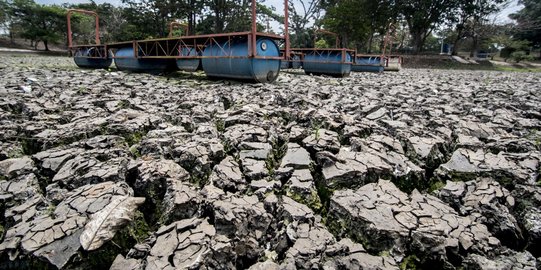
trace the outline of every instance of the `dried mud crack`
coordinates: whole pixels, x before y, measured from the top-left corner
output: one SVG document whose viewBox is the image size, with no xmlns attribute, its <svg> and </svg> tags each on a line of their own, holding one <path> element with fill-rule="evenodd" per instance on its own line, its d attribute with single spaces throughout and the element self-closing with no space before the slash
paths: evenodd
<svg viewBox="0 0 541 270">
<path fill-rule="evenodd" d="M 248 84 L 229 81 L 210 81 L 194 76 L 132 74 L 115 71 L 76 69 L 70 58 L 0 54 L 0 232 L 0 269 L 331 269 L 540 269 L 541 209 L 540 165 L 541 159 L 540 78 L 535 74 L 479 71 L 403 70 L 398 73 L 371 74 L 357 73 L 342 79 L 281 73 L 275 84 Z"/>
</svg>

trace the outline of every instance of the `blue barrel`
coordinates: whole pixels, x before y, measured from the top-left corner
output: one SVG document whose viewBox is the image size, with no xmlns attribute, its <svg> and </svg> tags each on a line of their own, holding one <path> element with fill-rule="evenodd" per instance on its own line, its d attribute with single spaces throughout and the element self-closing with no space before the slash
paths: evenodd
<svg viewBox="0 0 541 270">
<path fill-rule="evenodd" d="M 290 62 L 290 67 L 294 69 L 298 69 L 301 68 L 302 64 L 302 63 L 301 59 L 299 55 L 294 55 L 293 57 L 293 61 Z"/>
<path fill-rule="evenodd" d="M 78 50 L 77 50 L 74 56 L 74 60 L 77 66 L 81 68 L 88 68 L 101 69 L 108 68 L 112 63 L 112 58 L 109 57 L 105 58 L 86 58 L 88 57 L 92 55 L 93 55 L 93 50 L 97 49 L 95 48 L 88 48 L 90 49 Z"/>
<path fill-rule="evenodd" d="M 357 58 L 356 56 L 356 61 L 352 66 L 352 71 L 357 72 L 383 72 L 384 70 L 384 66 L 382 62 L 381 57 L 377 56 L 358 56 Z"/>
<path fill-rule="evenodd" d="M 200 59 L 196 58 L 192 58 L 194 59 L 177 59 L 176 61 L 176 65 L 179 70 L 187 71 L 189 72 L 193 72 L 199 69 L 201 63 Z M 198 54 L 196 49 L 192 47 L 193 48 L 191 48 L 184 47 L 180 49 L 180 55 L 183 56 L 197 56 Z"/>
<path fill-rule="evenodd" d="M 351 71 L 351 63 L 340 63 L 342 60 L 342 52 L 336 51 L 329 51 L 317 54 L 313 53 L 309 53 L 305 55 L 303 63 L 303 67 L 306 74 L 323 75 L 327 75 L 341 77 L 348 76 Z M 350 53 L 346 53 L 345 62 L 351 62 L 351 57 Z"/>
<path fill-rule="evenodd" d="M 125 70 L 135 72 L 159 73 L 167 71 L 171 71 L 176 69 L 176 64 L 174 59 L 150 59 L 134 58 L 133 47 L 125 47 L 118 50 L 115 55 L 115 64 L 118 70 Z"/>
<path fill-rule="evenodd" d="M 203 58 L 202 63 L 203 69 L 208 77 L 239 79 L 260 82 L 272 82 L 277 78 L 281 64 L 279 59 L 237 58 L 230 58 L 228 55 L 235 57 L 248 57 L 248 44 L 247 40 L 237 40 L 232 42 L 225 41 L 220 43 L 219 45 L 213 44 L 205 48 L 203 55 L 205 57 L 214 57 L 218 56 L 222 58 Z M 276 57 L 280 56 L 279 48 L 273 40 L 268 38 L 259 38 L 256 43 L 257 55 L 259 56 Z"/>
</svg>

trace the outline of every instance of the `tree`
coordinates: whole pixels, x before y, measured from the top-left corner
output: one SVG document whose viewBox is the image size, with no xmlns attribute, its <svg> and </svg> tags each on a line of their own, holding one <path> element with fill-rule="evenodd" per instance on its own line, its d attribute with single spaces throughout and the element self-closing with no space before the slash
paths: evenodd
<svg viewBox="0 0 541 270">
<path fill-rule="evenodd" d="M 369 17 L 369 38 L 367 44 L 367 52 L 371 54 L 375 34 L 379 35 L 382 42 L 384 36 L 389 29 L 388 28 L 390 23 L 395 23 L 398 19 L 398 13 L 396 4 L 394 0 L 373 0 L 369 1 L 365 1 L 367 4 L 363 6 L 363 16 Z"/>
<path fill-rule="evenodd" d="M 407 23 L 412 39 L 413 50 L 416 54 L 420 52 L 427 38 L 438 25 L 445 21 L 445 18 L 448 13 L 452 11 L 456 4 L 456 0 L 397 0 L 397 6 Z"/>
<path fill-rule="evenodd" d="M 457 54 L 461 40 L 467 37 L 472 38 L 473 42 L 472 50 L 470 56 L 474 56 L 477 50 L 479 43 L 479 31 L 488 21 L 488 16 L 499 11 L 508 0 L 460 0 L 456 2 L 456 6 L 447 14 L 448 22 L 455 27 L 455 32 L 453 44 L 453 55 Z"/>
<path fill-rule="evenodd" d="M 324 20 L 324 24 L 327 29 L 337 33 L 341 38 L 342 46 L 348 46 L 351 40 L 356 45 L 360 42 L 367 39 L 370 31 L 370 21 L 369 17 L 362 15 L 364 10 L 361 0 L 342 0 L 332 6 L 327 8 L 326 14 Z"/>
<path fill-rule="evenodd" d="M 517 21 L 517 32 L 515 36 L 516 39 L 525 39 L 531 41 L 534 46 L 539 47 L 541 46 L 541 2 L 538 0 L 518 0 L 519 4 L 524 5 L 524 8 L 513 14 L 508 17 Z"/>
<path fill-rule="evenodd" d="M 307 28 L 310 23 L 318 24 L 321 14 L 321 0 L 290 0 L 288 10 L 289 8 L 289 21 L 291 29 L 292 29 L 291 38 L 292 47 L 309 47 L 313 46 L 313 41 L 312 37 L 313 33 L 313 30 Z"/>
<path fill-rule="evenodd" d="M 0 26 L 3 30 L 4 29 L 6 24 L 7 24 L 9 17 L 8 18 L 9 9 L 9 5 L 6 0 L 0 0 Z"/>
<path fill-rule="evenodd" d="M 55 43 L 61 40 L 64 35 L 65 37 L 65 17 L 66 11 L 61 7 L 54 5 L 40 5 L 31 0 L 13 0 L 11 11 L 12 25 L 20 27 L 21 31 L 20 36 L 32 40 L 36 49 L 39 41 L 44 42 L 45 50 L 49 51 L 49 43 Z"/>
<path fill-rule="evenodd" d="M 340 34 L 343 46 L 354 47 L 360 50 L 365 50 L 370 53 L 374 42 L 378 37 L 382 40 L 388 28 L 389 23 L 397 20 L 397 15 L 396 4 L 394 0 L 348 0 L 336 1 L 334 0 L 325 2 L 326 12 L 323 22 L 326 28 Z"/>
<path fill-rule="evenodd" d="M 11 42 L 13 42 L 13 37 L 11 29 L 11 20 L 10 16 L 11 12 L 11 4 L 5 0 L 0 0 L 0 33 L 5 32 L 9 32 L 9 34 Z"/>
<path fill-rule="evenodd" d="M 513 37 L 516 33 L 516 25 L 512 24 L 508 24 L 504 25 L 498 25 L 494 26 L 491 30 L 492 35 L 488 41 L 489 45 L 495 50 L 500 50 L 500 57 L 504 58 L 506 62 L 510 58 L 512 53 L 518 51 L 526 51 L 530 46 L 531 42 L 526 40 L 519 40 Z"/>
</svg>

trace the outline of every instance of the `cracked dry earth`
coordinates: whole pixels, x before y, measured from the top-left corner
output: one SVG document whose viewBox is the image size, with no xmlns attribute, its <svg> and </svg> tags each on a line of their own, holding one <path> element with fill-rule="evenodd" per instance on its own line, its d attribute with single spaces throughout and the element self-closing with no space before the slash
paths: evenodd
<svg viewBox="0 0 541 270">
<path fill-rule="evenodd" d="M 2 54 L 0 58 L 0 230 L 0 269 L 317 269 L 539 269 L 541 264 L 541 195 L 540 178 L 541 78 L 538 74 L 464 71 L 412 70 L 381 74 L 357 73 L 342 79 L 302 75 L 282 72 L 275 84 L 246 84 L 230 81 L 208 81 L 202 75 L 181 73 L 161 76 L 75 68 L 69 58 Z"/>
</svg>

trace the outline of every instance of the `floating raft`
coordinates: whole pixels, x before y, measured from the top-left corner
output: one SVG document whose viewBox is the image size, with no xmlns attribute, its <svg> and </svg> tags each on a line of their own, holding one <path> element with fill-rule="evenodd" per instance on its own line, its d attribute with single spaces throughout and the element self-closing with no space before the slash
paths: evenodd
<svg viewBox="0 0 541 270">
<path fill-rule="evenodd" d="M 391 55 L 387 57 L 385 66 L 384 70 L 387 71 L 397 71 L 401 70 L 403 61 L 403 59 L 401 56 L 397 55 Z"/>
<path fill-rule="evenodd" d="M 74 61 L 77 66 L 81 68 L 104 69 L 109 67 L 112 63 L 112 58 L 104 51 L 100 53 L 100 48 L 81 48 L 76 50 L 74 54 Z"/>
<path fill-rule="evenodd" d="M 277 44 L 271 38 L 258 38 L 256 42 L 256 54 L 259 58 L 249 57 L 248 40 L 242 39 L 225 41 L 206 47 L 203 52 L 202 65 L 203 69 L 207 76 L 211 77 L 247 80 L 259 82 L 272 82 L 277 78 L 280 68 L 280 52 Z"/>
<path fill-rule="evenodd" d="M 357 72 L 383 72 L 384 70 L 384 59 L 380 56 L 356 56 L 355 61 L 352 66 L 352 71 Z"/>
<path fill-rule="evenodd" d="M 155 73 L 159 73 L 176 70 L 177 68 L 175 61 L 172 59 L 153 59 L 139 58 L 134 55 L 134 51 L 133 47 L 123 47 L 116 51 L 115 55 L 115 64 L 118 70 L 136 72 Z M 141 51 L 138 51 L 139 56 L 141 55 Z"/>
<path fill-rule="evenodd" d="M 76 62 L 80 66 L 99 68 L 107 66 L 114 60 L 116 67 L 120 70 L 135 72 L 160 73 L 178 70 L 182 70 L 191 72 L 202 69 L 208 77 L 244 80 L 264 83 L 273 81 L 277 78 L 280 68 L 280 63 L 283 58 L 280 53 L 278 43 L 283 41 L 283 37 L 265 33 L 240 32 L 236 33 L 201 35 L 114 43 L 103 45 L 86 45 L 69 47 L 72 53 L 77 48 Z M 90 57 L 92 51 L 98 56 Z"/>
<path fill-rule="evenodd" d="M 308 48 L 306 49 L 293 49 L 291 50 L 304 55 L 302 62 L 302 66 L 306 74 L 321 75 L 327 75 L 337 77 L 342 77 L 349 76 L 351 71 L 353 50 L 341 48 L 335 49 Z"/>
</svg>

